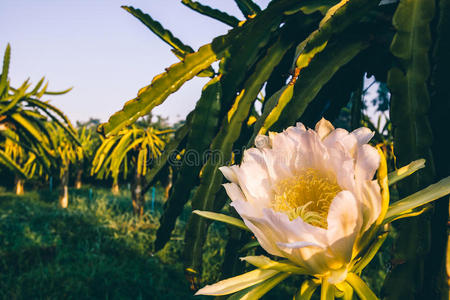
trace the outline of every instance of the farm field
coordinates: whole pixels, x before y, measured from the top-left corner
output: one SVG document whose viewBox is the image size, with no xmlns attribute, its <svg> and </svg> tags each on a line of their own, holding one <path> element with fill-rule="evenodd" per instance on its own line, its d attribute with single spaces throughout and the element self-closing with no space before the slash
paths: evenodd
<svg viewBox="0 0 450 300">
<path fill-rule="evenodd" d="M 180 230 L 162 253 L 153 256 L 150 248 L 157 226 L 157 216 L 160 212 L 162 203 L 158 194 L 154 212 L 150 212 L 150 204 L 144 217 L 139 220 L 132 216 L 129 193 L 123 191 L 119 196 L 112 195 L 107 189 L 96 189 L 89 201 L 89 188 L 85 188 L 78 190 L 71 190 L 71 208 L 63 211 L 54 204 L 58 194 L 47 191 L 27 193 L 21 196 L 3 192 L 0 195 L 0 299 L 152 299 L 156 298 L 189 299 L 193 298 L 183 274 L 181 264 L 178 260 L 177 253 L 182 238 Z"/>
</svg>

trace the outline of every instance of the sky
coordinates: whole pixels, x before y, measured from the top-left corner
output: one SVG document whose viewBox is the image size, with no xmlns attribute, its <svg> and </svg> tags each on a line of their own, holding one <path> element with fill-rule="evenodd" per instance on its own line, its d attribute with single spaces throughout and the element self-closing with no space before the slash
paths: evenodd
<svg viewBox="0 0 450 300">
<path fill-rule="evenodd" d="M 153 77 L 163 72 L 165 68 L 179 61 L 170 51 L 170 47 L 157 37 L 133 16 L 119 6 L 129 5 L 140 9 L 160 22 L 177 37 L 196 50 L 202 45 L 210 42 L 215 36 L 226 33 L 230 27 L 213 19 L 199 14 L 186 7 L 177 0 L 0 0 L 0 49 L 2 57 L 7 44 L 11 44 L 11 60 L 9 77 L 13 86 L 18 86 L 29 77 L 35 85 L 44 75 L 49 83 L 49 90 L 54 91 L 74 87 L 69 93 L 61 96 L 44 96 L 43 100 L 49 100 L 67 114 L 72 122 L 97 118 L 104 122 L 128 100 L 135 97 L 139 89 L 149 84 Z M 160 106 L 155 109 L 154 113 L 166 117 L 172 122 L 182 119 L 193 109 L 200 95 L 202 86 L 208 81 L 204 78 L 195 78 L 183 86 L 177 93 L 173 94 Z M 201 3 L 221 9 L 241 19 L 244 19 L 233 0 L 200 0 Z M 269 1 L 261 0 L 256 2 L 265 7 Z"/>
</svg>

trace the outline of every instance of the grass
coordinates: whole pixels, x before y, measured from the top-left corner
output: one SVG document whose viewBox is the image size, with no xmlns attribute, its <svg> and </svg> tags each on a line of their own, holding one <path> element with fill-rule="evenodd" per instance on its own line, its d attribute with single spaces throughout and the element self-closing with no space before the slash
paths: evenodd
<svg viewBox="0 0 450 300">
<path fill-rule="evenodd" d="M 174 239 L 159 255 L 152 255 L 151 246 L 158 224 L 157 218 L 162 208 L 162 201 L 156 201 L 155 212 L 151 213 L 148 206 L 146 214 L 142 220 L 137 220 L 130 214 L 131 206 L 127 192 L 115 197 L 105 190 L 97 190 L 90 198 L 88 189 L 71 191 L 71 197 L 68 209 L 64 210 L 58 208 L 55 203 L 56 194 L 47 192 L 31 193 L 21 196 L 5 193 L 0 194 L 0 299 L 154 299 L 186 299 L 193 298 L 193 293 L 186 282 L 178 255 L 181 248 L 181 231 L 176 229 Z"/>
</svg>

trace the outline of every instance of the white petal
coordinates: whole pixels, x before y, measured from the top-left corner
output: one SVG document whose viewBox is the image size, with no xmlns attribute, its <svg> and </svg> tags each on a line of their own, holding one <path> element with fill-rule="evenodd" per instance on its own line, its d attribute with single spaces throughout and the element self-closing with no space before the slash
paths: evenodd
<svg viewBox="0 0 450 300">
<path fill-rule="evenodd" d="M 246 200 L 244 195 L 238 185 L 234 183 L 226 183 L 228 184 L 223 184 L 224 187 L 227 193 L 227 194 L 232 201 L 235 201 L 240 200 L 244 201 Z"/>
<path fill-rule="evenodd" d="M 359 233 L 362 223 L 362 217 L 360 213 L 360 207 L 358 202 L 350 191 L 340 191 L 333 200 L 330 206 L 327 219 L 328 225 L 327 236 L 330 249 L 332 253 L 330 257 L 334 264 L 339 261 L 342 265 L 344 265 L 351 261 L 353 247 L 355 240 Z"/>
<path fill-rule="evenodd" d="M 243 201 L 237 200 L 238 201 L 233 201 L 230 205 L 234 207 L 243 220 L 247 226 L 253 233 L 257 239 L 262 248 L 266 250 L 270 254 L 283 257 L 283 253 L 276 247 L 277 236 L 273 235 L 273 230 L 263 225 L 266 223 L 262 221 L 263 215 L 262 209 L 258 207 L 254 207 L 251 203 Z"/>
<path fill-rule="evenodd" d="M 358 180 L 372 180 L 373 177 L 380 164 L 380 157 L 377 150 L 373 147 L 367 144 L 358 147 L 357 153 L 355 171 L 355 175 Z"/>
<path fill-rule="evenodd" d="M 345 138 L 345 137 L 349 135 L 348 131 L 344 129 L 340 128 L 336 128 L 338 129 L 333 130 L 330 134 L 323 139 L 323 143 L 328 147 L 332 147 L 338 142 Z"/>
<path fill-rule="evenodd" d="M 274 150 L 268 149 L 264 149 L 263 153 L 265 160 L 267 168 L 267 172 L 270 178 L 270 181 L 274 184 L 280 180 L 293 176 L 293 168 L 295 157 L 293 152 L 282 152 Z"/>
<path fill-rule="evenodd" d="M 328 268 L 326 256 L 326 248 L 322 246 L 315 243 L 310 242 L 300 241 L 301 242 L 285 243 L 277 243 L 277 245 L 281 251 L 283 251 L 285 257 L 294 262 L 300 266 L 308 270 L 312 274 L 319 274 L 326 273 Z"/>
<path fill-rule="evenodd" d="M 342 144 L 338 143 L 332 148 L 328 149 L 329 156 L 328 166 L 333 170 L 332 172 L 336 177 L 338 183 L 340 187 L 344 190 L 349 190 L 353 191 L 355 188 L 355 181 L 354 160 L 352 156 L 347 152 Z"/>
<path fill-rule="evenodd" d="M 220 172 L 221 171 L 225 178 L 231 182 L 237 183 L 238 181 L 237 177 L 234 170 L 238 169 L 239 167 L 234 165 L 230 167 L 224 166 L 219 168 Z"/>
<path fill-rule="evenodd" d="M 327 162 L 329 155 L 326 146 L 322 142 L 319 136 L 315 131 L 311 130 L 307 130 L 300 135 L 301 139 L 299 142 L 297 149 L 295 167 L 297 171 L 299 171 L 305 168 L 313 168 L 321 170 L 329 168 Z"/>
<path fill-rule="evenodd" d="M 255 212 L 248 203 L 242 203 L 242 201 L 231 202 L 231 204 L 241 216 L 245 223 L 254 234 L 261 246 L 270 254 L 286 258 L 309 270 L 313 273 L 322 273 L 327 271 L 327 262 L 324 254 L 327 244 L 326 230 L 306 223 L 300 218 L 290 221 L 286 214 L 274 211 L 268 208 L 264 208 L 262 216 L 255 216 Z M 306 242 L 312 245 L 301 248 L 291 248 L 283 246 L 298 242 Z"/>
<path fill-rule="evenodd" d="M 268 207 L 273 196 L 272 187 L 272 183 L 267 170 L 266 162 L 262 150 L 253 148 L 245 151 L 244 154 L 243 161 L 238 171 L 235 172 L 238 179 L 239 185 L 245 196 L 248 201 L 264 203 Z"/>
<path fill-rule="evenodd" d="M 290 127 L 287 129 L 291 128 L 295 128 L 297 130 L 306 131 L 306 129 L 304 125 L 300 122 L 297 122 L 295 127 Z"/>
<path fill-rule="evenodd" d="M 353 134 L 349 134 L 347 130 L 341 128 L 337 128 L 337 129 L 330 133 L 323 141 L 323 142 L 328 148 L 333 147 L 335 147 L 337 143 L 338 144 L 342 145 L 349 153 L 352 157 L 354 157 L 358 143 L 356 138 Z"/>
<path fill-rule="evenodd" d="M 362 232 L 366 231 L 377 219 L 381 212 L 382 199 L 381 197 L 380 188 L 377 181 L 373 180 L 374 181 L 365 181 L 361 183 L 358 183 L 359 198 L 361 203 L 361 208 L 363 216 L 363 221 Z"/>
<path fill-rule="evenodd" d="M 315 243 L 304 241 L 298 241 L 300 242 L 286 243 L 282 243 L 280 242 L 276 243 L 278 247 L 282 248 L 297 249 L 311 246 L 318 247 L 323 249 L 325 248 Z"/>
<path fill-rule="evenodd" d="M 326 246 L 326 231 L 322 228 L 313 226 L 305 222 L 299 217 L 291 221 L 285 213 L 277 212 L 270 208 L 263 209 L 264 217 L 264 222 L 271 225 L 275 230 L 278 237 L 276 241 L 284 243 L 289 243 L 301 241 L 307 241 L 323 247 Z"/>
<path fill-rule="evenodd" d="M 320 137 L 320 139 L 323 139 L 334 130 L 334 126 L 327 120 L 323 118 L 316 124 L 315 129 L 315 130 Z"/>
<path fill-rule="evenodd" d="M 375 133 L 370 130 L 371 129 L 364 127 L 362 127 L 352 131 L 351 135 L 352 134 L 357 140 L 359 145 L 367 144 L 371 139 L 374 135 Z"/>
</svg>

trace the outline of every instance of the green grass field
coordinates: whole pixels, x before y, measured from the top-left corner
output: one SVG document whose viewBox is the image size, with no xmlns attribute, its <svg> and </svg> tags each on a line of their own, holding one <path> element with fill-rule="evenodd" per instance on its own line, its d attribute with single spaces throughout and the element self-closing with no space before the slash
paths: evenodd
<svg viewBox="0 0 450 300">
<path fill-rule="evenodd" d="M 60 210 L 55 204 L 56 194 L 46 193 L 29 193 L 19 197 L 8 193 L 0 193 L 0 299 L 90 299 L 147 299 L 158 298 L 187 299 L 193 296 L 184 277 L 179 256 L 182 241 L 181 230 L 176 230 L 173 239 L 167 247 L 157 255 L 152 255 L 151 246 L 158 224 L 157 218 L 162 208 L 161 198 L 155 203 L 156 211 L 152 213 L 149 206 L 143 220 L 137 220 L 130 214 L 131 204 L 127 193 L 123 192 L 118 196 L 113 196 L 106 190 L 97 190 L 89 200 L 89 189 L 72 190 L 68 210 Z"/>
</svg>

